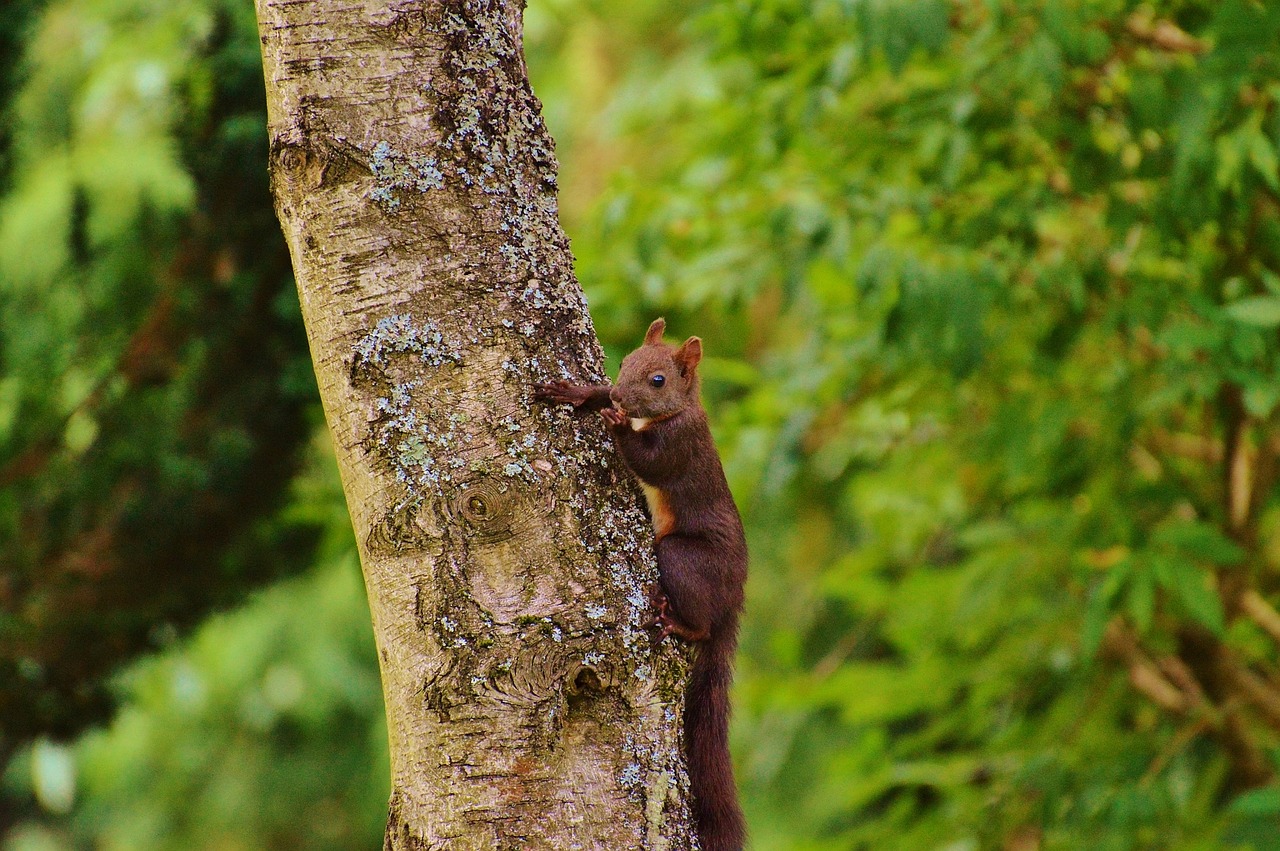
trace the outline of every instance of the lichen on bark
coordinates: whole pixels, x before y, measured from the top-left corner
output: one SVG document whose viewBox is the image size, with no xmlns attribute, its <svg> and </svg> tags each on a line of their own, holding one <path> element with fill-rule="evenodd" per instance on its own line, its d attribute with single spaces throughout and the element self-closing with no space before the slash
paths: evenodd
<svg viewBox="0 0 1280 851">
<path fill-rule="evenodd" d="M 602 360 L 556 211 L 556 158 L 523 65 L 520 3 L 475 0 L 362 6 L 258 0 L 270 115 L 273 187 L 279 216 L 291 250 L 315 365 L 361 553 L 380 656 L 391 738 L 393 794 L 386 838 L 387 848 L 693 848 L 678 739 L 684 660 L 679 650 L 650 644 L 647 586 L 656 579 L 649 527 L 633 485 L 599 423 L 531 404 L 529 384 L 555 378 L 600 381 Z"/>
</svg>

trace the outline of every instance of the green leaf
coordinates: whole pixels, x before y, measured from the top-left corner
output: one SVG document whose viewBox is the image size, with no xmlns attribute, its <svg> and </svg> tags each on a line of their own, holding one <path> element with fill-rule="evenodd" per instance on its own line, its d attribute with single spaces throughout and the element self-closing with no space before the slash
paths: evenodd
<svg viewBox="0 0 1280 851">
<path fill-rule="evenodd" d="M 1208 562 L 1215 565 L 1224 566 L 1239 564 L 1245 558 L 1243 549 L 1212 524 L 1197 521 L 1172 524 L 1161 527 L 1151 536 L 1154 544 L 1175 550 L 1193 559 Z"/>
<path fill-rule="evenodd" d="M 1236 797 L 1230 805 L 1230 810 L 1233 814 L 1245 816 L 1261 816 L 1280 815 L 1280 786 L 1271 786 L 1262 788 L 1251 790 Z"/>
<path fill-rule="evenodd" d="M 1280 402 L 1280 384 L 1265 381 L 1250 385 L 1245 388 L 1244 398 L 1246 409 L 1253 417 L 1267 418 Z"/>
<path fill-rule="evenodd" d="M 1225 620 L 1222 602 L 1208 581 L 1208 575 L 1194 564 L 1175 558 L 1153 557 L 1163 562 L 1165 570 L 1161 572 L 1168 578 L 1164 586 L 1192 619 L 1220 635 L 1225 631 Z"/>
<path fill-rule="evenodd" d="M 1097 651 L 1107 624 L 1113 613 L 1113 603 L 1128 580 L 1133 568 L 1133 560 L 1126 559 L 1110 569 L 1091 597 L 1087 605 L 1081 628 L 1081 648 L 1084 655 L 1093 656 Z"/>
<path fill-rule="evenodd" d="M 1250 161 L 1263 179 L 1272 189 L 1280 189 L 1280 168 L 1275 149 L 1267 138 L 1260 131 L 1249 136 L 1249 157 Z"/>
<path fill-rule="evenodd" d="M 70 811 L 75 801 L 77 782 L 76 766 L 71 749 L 64 745 L 55 743 L 47 739 L 42 739 L 34 745 L 32 752 L 32 786 L 36 799 L 44 809 L 52 813 L 64 814 Z"/>
<path fill-rule="evenodd" d="M 17 186 L 0 202 L 0 291 L 29 287 L 33 289 L 49 285 L 63 274 L 70 257 L 68 242 L 74 205 L 75 186 L 67 158 L 62 152 L 52 152 L 27 174 L 23 175 Z"/>
<path fill-rule="evenodd" d="M 1134 570 L 1127 597 L 1127 610 L 1135 625 L 1140 633 L 1146 633 L 1151 626 L 1154 610 L 1155 594 L 1155 578 L 1153 572 L 1140 565 Z"/>
<path fill-rule="evenodd" d="M 1280 297 L 1269 296 L 1254 296 L 1243 299 L 1226 306 L 1225 311 L 1230 318 L 1240 323 L 1260 327 L 1270 328 L 1280 326 Z"/>
<path fill-rule="evenodd" d="M 1236 187 L 1243 167 L 1245 150 L 1238 137 L 1233 135 L 1218 138 L 1216 148 L 1217 157 L 1216 184 L 1220 189 L 1230 189 Z"/>
</svg>

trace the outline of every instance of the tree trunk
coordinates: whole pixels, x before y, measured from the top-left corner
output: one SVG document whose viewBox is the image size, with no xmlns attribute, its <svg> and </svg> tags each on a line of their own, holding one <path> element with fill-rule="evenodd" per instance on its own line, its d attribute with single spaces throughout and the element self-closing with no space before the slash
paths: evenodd
<svg viewBox="0 0 1280 851">
<path fill-rule="evenodd" d="M 599 422 L 531 404 L 529 383 L 560 378 L 601 380 L 601 354 L 557 219 L 553 146 L 528 83 L 521 45 L 521 4 L 512 0 L 370 4 L 257 0 L 268 97 L 273 193 L 294 266 L 320 389 L 360 550 L 378 646 L 389 726 L 393 780 L 386 849 L 692 848 L 678 721 L 686 666 L 680 652 L 650 648 L 646 586 L 656 579 L 649 525 L 631 482 Z"/>
</svg>

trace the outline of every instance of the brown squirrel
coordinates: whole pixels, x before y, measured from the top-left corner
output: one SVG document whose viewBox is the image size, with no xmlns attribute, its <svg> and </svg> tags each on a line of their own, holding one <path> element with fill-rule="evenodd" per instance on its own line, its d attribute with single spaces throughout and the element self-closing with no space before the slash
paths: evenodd
<svg viewBox="0 0 1280 851">
<path fill-rule="evenodd" d="M 660 317 L 650 325 L 642 346 L 623 359 L 616 386 L 589 386 L 558 382 L 533 385 L 536 400 L 573 404 L 580 411 L 600 411 L 629 467 L 640 481 L 646 495 L 655 532 L 661 592 L 654 595 L 659 642 L 672 633 L 698 645 L 687 690 L 684 719 L 685 747 L 702 851 L 741 851 L 745 838 L 745 824 L 738 802 L 728 747 L 729 690 L 748 559 L 743 527 L 720 461 L 699 396 L 698 365 L 702 356 L 701 339 L 692 336 L 677 348 L 661 341 L 666 324 Z"/>
</svg>

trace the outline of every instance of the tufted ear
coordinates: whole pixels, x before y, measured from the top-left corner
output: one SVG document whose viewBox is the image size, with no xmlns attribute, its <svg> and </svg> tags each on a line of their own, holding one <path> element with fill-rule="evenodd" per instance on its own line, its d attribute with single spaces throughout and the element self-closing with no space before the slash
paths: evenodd
<svg viewBox="0 0 1280 851">
<path fill-rule="evenodd" d="M 665 329 L 665 319 L 659 318 L 652 322 L 647 331 L 644 340 L 644 345 L 655 345 L 661 343 L 663 334 Z"/>
<path fill-rule="evenodd" d="M 679 366 L 682 373 L 687 375 L 695 370 L 702 358 L 702 342 L 699 337 L 693 336 L 685 341 L 674 354 L 673 358 Z"/>
</svg>

